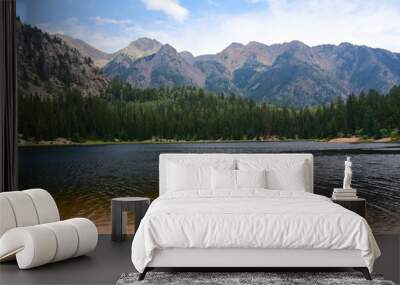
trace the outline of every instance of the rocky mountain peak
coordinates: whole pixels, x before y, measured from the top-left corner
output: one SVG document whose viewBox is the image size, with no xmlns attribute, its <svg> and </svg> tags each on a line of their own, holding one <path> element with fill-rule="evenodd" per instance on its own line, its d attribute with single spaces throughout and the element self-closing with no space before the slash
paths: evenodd
<svg viewBox="0 0 400 285">
<path fill-rule="evenodd" d="M 241 43 L 234 42 L 232 43 L 224 49 L 221 53 L 227 52 L 235 50 L 240 50 L 244 48 L 245 46 Z"/>
<path fill-rule="evenodd" d="M 341 43 L 340 43 L 338 47 L 342 48 L 346 48 L 353 47 L 353 45 L 351 43 L 347 42 L 343 42 Z"/>
<path fill-rule="evenodd" d="M 251 41 L 245 46 L 251 48 L 255 48 L 268 47 L 268 46 L 262 43 L 255 41 Z"/>
<path fill-rule="evenodd" d="M 161 43 L 153 39 L 145 38 L 140 38 L 132 42 L 126 47 L 117 52 L 116 55 L 121 53 L 127 55 L 133 60 L 146 56 L 156 53 L 161 47 L 162 45 Z"/>
<path fill-rule="evenodd" d="M 287 43 L 290 46 L 300 48 L 308 48 L 310 47 L 301 41 L 297 40 L 293 40 Z"/>
<path fill-rule="evenodd" d="M 162 45 L 158 52 L 158 54 L 177 54 L 177 52 L 175 48 L 168 44 L 164 44 L 166 45 Z"/>
<path fill-rule="evenodd" d="M 163 45 L 159 42 L 157 40 L 144 37 L 143 37 L 136 39 L 137 40 L 131 42 L 128 46 L 129 47 L 134 47 L 140 50 L 144 51 L 148 51 L 158 49 Z"/>
</svg>

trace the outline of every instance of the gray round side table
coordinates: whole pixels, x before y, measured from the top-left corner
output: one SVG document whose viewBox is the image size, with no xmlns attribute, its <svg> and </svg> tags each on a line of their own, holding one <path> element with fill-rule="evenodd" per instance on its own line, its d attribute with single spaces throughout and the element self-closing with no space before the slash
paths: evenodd
<svg viewBox="0 0 400 285">
<path fill-rule="evenodd" d="M 140 222 L 144 216 L 150 204 L 150 198 L 142 197 L 121 197 L 119 198 L 114 198 L 111 200 L 112 218 L 112 235 L 111 237 L 113 241 L 121 241 L 126 238 L 127 218 L 127 212 L 129 211 L 134 214 L 135 222 L 135 231 L 138 229 Z"/>
</svg>

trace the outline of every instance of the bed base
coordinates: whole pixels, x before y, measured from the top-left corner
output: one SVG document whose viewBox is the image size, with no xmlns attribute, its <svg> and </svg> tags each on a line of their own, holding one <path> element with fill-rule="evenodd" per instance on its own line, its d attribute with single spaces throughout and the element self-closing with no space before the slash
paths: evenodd
<svg viewBox="0 0 400 285">
<path fill-rule="evenodd" d="M 263 271 L 267 270 L 272 271 L 280 269 L 286 271 L 338 271 L 337 268 L 346 269 L 352 268 L 363 273 L 364 277 L 369 280 L 371 277 L 359 250 L 341 249 L 343 250 L 323 249 L 270 249 L 238 248 L 207 248 L 203 249 L 195 248 L 169 248 L 167 249 L 158 249 L 154 251 L 152 260 L 147 265 L 143 273 L 139 275 L 139 281 L 143 279 L 148 271 L 156 269 L 163 269 L 183 271 L 186 270 L 193 271 L 193 269 L 209 271 L 207 272 L 223 269 L 226 271 L 232 270 L 236 272 L 251 271 Z"/>
<path fill-rule="evenodd" d="M 327 268 L 279 268 L 231 268 L 233 267 L 227 268 L 223 268 L 219 267 L 215 268 L 204 268 L 206 267 L 196 268 L 186 267 L 182 268 L 150 267 L 146 267 L 143 272 L 139 274 L 138 281 L 142 281 L 145 277 L 147 272 L 154 270 L 171 271 L 181 271 L 204 272 L 214 272 L 218 271 L 218 272 L 222 271 L 231 272 L 266 272 L 275 271 L 282 272 L 301 271 L 322 272 L 327 270 Z M 367 267 L 353 267 L 352 269 L 356 271 L 360 271 L 363 275 L 366 280 L 372 280 L 371 276 Z M 337 268 L 329 268 L 334 270 Z"/>
</svg>

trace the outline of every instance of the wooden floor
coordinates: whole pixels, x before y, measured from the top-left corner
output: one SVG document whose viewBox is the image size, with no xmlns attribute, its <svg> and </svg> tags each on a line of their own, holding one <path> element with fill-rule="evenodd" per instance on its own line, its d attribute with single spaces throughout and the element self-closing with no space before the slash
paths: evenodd
<svg viewBox="0 0 400 285">
<path fill-rule="evenodd" d="M 23 284 L 115 284 L 119 277 L 122 273 L 134 271 L 130 256 L 131 238 L 119 243 L 112 242 L 109 235 L 100 235 L 97 249 L 92 253 L 87 256 L 80 257 L 28 270 L 19 270 L 15 262 L 9 262 L 0 265 L 0 285 Z M 375 235 L 376 238 L 382 252 L 382 256 L 375 263 L 375 272 L 383 274 L 386 279 L 392 280 L 396 283 L 400 283 L 400 235 Z"/>
</svg>

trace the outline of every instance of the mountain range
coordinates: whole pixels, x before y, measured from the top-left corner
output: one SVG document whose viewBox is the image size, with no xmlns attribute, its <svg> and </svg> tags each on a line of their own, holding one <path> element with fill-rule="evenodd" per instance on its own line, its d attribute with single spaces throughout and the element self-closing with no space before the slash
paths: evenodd
<svg viewBox="0 0 400 285">
<path fill-rule="evenodd" d="M 156 87 L 190 85 L 203 87 L 211 91 L 222 92 L 226 94 L 233 93 L 248 97 L 254 100 L 288 106 L 303 106 L 321 104 L 330 102 L 339 96 L 346 97 L 352 92 L 357 94 L 363 90 L 375 89 L 381 92 L 386 92 L 394 85 L 400 83 L 400 54 L 381 49 L 343 43 L 339 45 L 323 45 L 311 47 L 299 41 L 294 41 L 281 44 L 266 45 L 258 42 L 251 42 L 247 44 L 233 43 L 217 54 L 194 56 L 188 51 L 179 52 L 167 43 L 163 45 L 157 41 L 145 38 L 141 38 L 131 43 L 127 48 L 118 51 L 103 68 L 106 75 L 110 77 L 118 77 L 138 87 Z M 135 51 L 133 57 L 128 54 L 129 49 Z"/>
<path fill-rule="evenodd" d="M 85 93 L 98 94 L 110 78 L 117 77 L 141 88 L 192 85 L 228 95 L 232 93 L 258 101 L 287 106 L 306 106 L 328 103 L 339 97 L 345 97 L 352 93 L 357 93 L 371 88 L 381 92 L 387 92 L 393 85 L 400 84 L 400 54 L 381 49 L 344 43 L 337 45 L 322 45 L 311 47 L 299 41 L 269 45 L 257 42 L 250 42 L 246 45 L 239 43 L 232 43 L 219 53 L 196 56 L 187 51 L 179 52 L 169 44 L 163 44 L 154 39 L 140 38 L 132 42 L 126 47 L 112 54 L 106 53 L 99 50 L 81 40 L 62 35 L 49 35 L 44 32 L 40 39 L 36 39 L 41 54 L 18 55 L 31 73 L 44 72 L 53 77 L 53 73 L 65 73 L 65 69 L 70 69 L 72 83 L 90 90 Z M 71 61 L 60 70 L 55 70 L 60 58 Z M 35 47 L 25 39 L 21 39 L 21 45 L 30 45 L 19 50 L 31 50 Z M 63 82 L 58 77 L 51 80 L 61 86 Z M 44 71 L 40 65 L 40 59 L 46 59 Z M 37 28 L 31 28 L 33 35 L 42 32 Z M 21 24 L 20 30 L 25 31 L 27 25 Z M 93 60 L 94 66 L 87 59 Z M 30 63 L 34 58 L 35 64 Z"/>
</svg>

